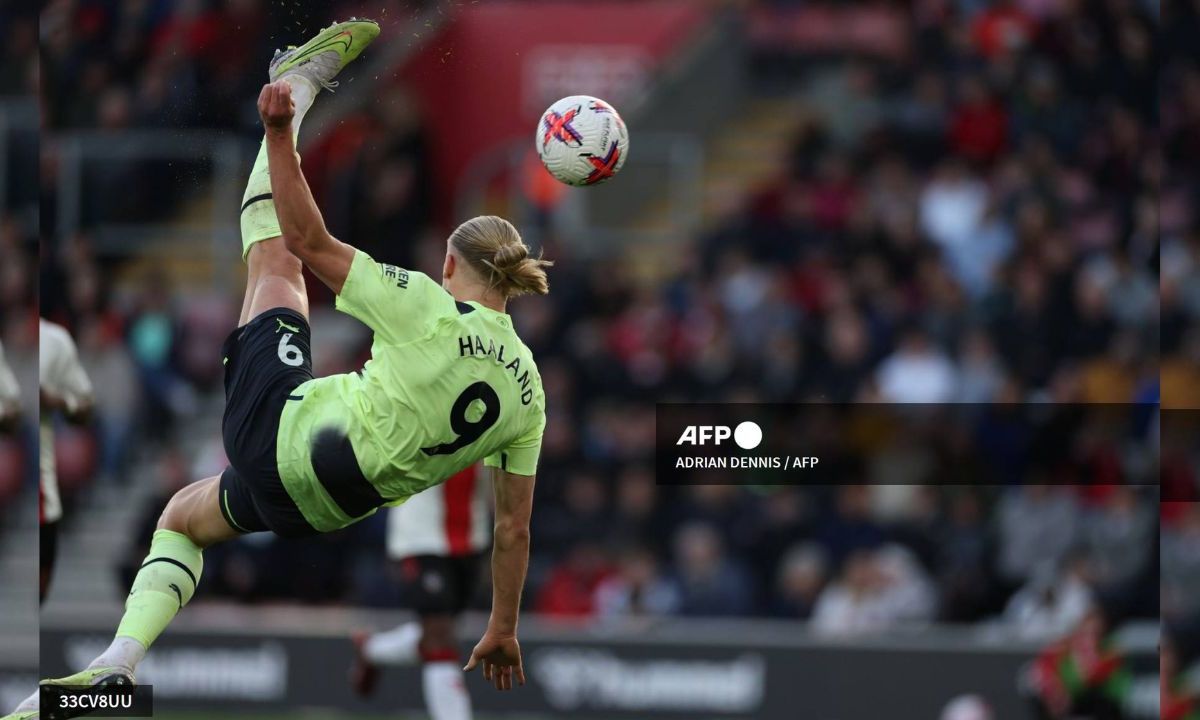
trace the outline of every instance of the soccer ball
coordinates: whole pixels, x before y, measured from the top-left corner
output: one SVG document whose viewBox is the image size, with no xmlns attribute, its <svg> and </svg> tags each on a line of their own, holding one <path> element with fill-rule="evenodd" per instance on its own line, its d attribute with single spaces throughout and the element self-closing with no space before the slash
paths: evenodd
<svg viewBox="0 0 1200 720">
<path fill-rule="evenodd" d="M 605 102 L 592 96 L 578 95 L 564 98 L 551 105 L 543 114 L 535 135 L 536 149 L 543 164 L 554 177 L 563 183 L 574 186 L 594 185 L 606 181 L 619 172 L 627 157 L 629 140 L 626 125 L 614 108 Z"/>
</svg>

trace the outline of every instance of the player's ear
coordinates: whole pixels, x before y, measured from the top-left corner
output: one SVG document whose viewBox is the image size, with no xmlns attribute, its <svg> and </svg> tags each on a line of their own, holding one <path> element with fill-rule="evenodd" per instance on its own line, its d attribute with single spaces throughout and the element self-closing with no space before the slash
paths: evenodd
<svg viewBox="0 0 1200 720">
<path fill-rule="evenodd" d="M 456 261 L 453 253 L 447 252 L 444 262 L 443 273 L 443 280 L 449 280 L 452 276 L 455 270 Z"/>
</svg>

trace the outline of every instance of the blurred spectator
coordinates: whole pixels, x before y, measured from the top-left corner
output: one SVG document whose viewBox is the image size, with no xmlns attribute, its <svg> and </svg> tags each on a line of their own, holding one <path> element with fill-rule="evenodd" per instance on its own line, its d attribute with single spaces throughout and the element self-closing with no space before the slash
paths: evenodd
<svg viewBox="0 0 1200 720">
<path fill-rule="evenodd" d="M 819 595 L 825 584 L 828 571 L 828 562 L 821 547 L 810 542 L 793 548 L 786 553 L 780 563 L 772 601 L 772 613 L 783 618 L 798 619 L 809 619 L 813 614 Z"/>
<path fill-rule="evenodd" d="M 1032 42 L 1037 29 L 1036 22 L 1013 0 L 998 0 L 985 4 L 986 9 L 976 15 L 971 29 L 973 40 L 981 54 L 988 58 L 1019 52 Z"/>
<path fill-rule="evenodd" d="M 876 562 L 882 588 L 881 599 L 886 609 L 888 622 L 898 624 L 911 624 L 928 622 L 934 619 L 937 609 L 937 600 L 932 583 L 912 552 L 900 544 L 890 544 L 877 551 Z"/>
<path fill-rule="evenodd" d="M 593 474 L 586 472 L 578 472 L 567 477 L 564 484 L 562 495 L 558 500 L 558 511 L 553 513 L 540 513 L 535 516 L 533 529 L 534 541 L 538 549 L 560 555 L 578 538 L 600 539 L 606 536 L 610 520 L 607 492 L 602 482 Z"/>
<path fill-rule="evenodd" d="M 955 398 L 955 402 L 966 403 L 985 404 L 996 400 L 1006 381 L 1005 372 L 992 340 L 986 333 L 977 330 L 970 333 L 961 341 L 959 355 L 961 359 L 958 375 L 958 385 Z"/>
<path fill-rule="evenodd" d="M 674 543 L 676 572 L 680 595 L 680 612 L 685 615 L 700 616 L 725 616 L 746 614 L 753 606 L 752 583 L 744 568 L 734 559 L 728 556 L 722 538 L 710 524 L 693 523 L 682 527 L 677 532 Z"/>
<path fill-rule="evenodd" d="M 1042 569 L 1037 572 L 1024 587 L 1013 596 L 1004 612 L 1004 620 L 1015 635 L 1021 638 L 1043 640 L 1064 635 L 1077 625 L 1093 606 L 1093 596 L 1089 567 L 1086 557 L 1080 554 L 1066 559 L 1059 570 Z"/>
<path fill-rule="evenodd" d="M 898 545 L 890 545 L 877 550 L 859 550 L 847 559 L 840 580 L 823 590 L 812 615 L 812 628 L 821 634 L 846 636 L 879 632 L 900 626 L 929 622 L 936 611 L 936 599 L 929 580 L 909 551 Z"/>
<path fill-rule="evenodd" d="M 990 92 L 980 77 L 969 76 L 962 81 L 959 91 L 960 104 L 952 113 L 950 120 L 950 145 L 960 156 L 981 166 L 993 163 L 1006 148 L 1008 137 L 1008 116 L 1001 104 Z"/>
<path fill-rule="evenodd" d="M 967 248 L 973 248 L 976 241 L 976 235 L 986 215 L 989 200 L 987 187 L 981 180 L 972 176 L 963 163 L 957 160 L 947 160 L 938 170 L 934 178 L 926 187 L 920 199 L 920 219 L 922 227 L 932 241 L 938 245 L 951 257 L 965 253 Z"/>
<path fill-rule="evenodd" d="M 1117 590 L 1138 579 L 1156 545 L 1158 528 L 1152 508 L 1138 500 L 1136 488 L 1124 485 L 1108 486 L 1100 505 L 1085 511 L 1080 527 L 1079 541 L 1088 559 L 1088 565 L 1098 589 Z"/>
<path fill-rule="evenodd" d="M 815 81 L 808 94 L 814 104 L 821 112 L 833 143 L 843 147 L 854 147 L 882 121 L 883 109 L 876 70 L 868 64 L 860 62 L 851 62 L 840 72 L 830 73 Z"/>
<path fill-rule="evenodd" d="M 643 548 L 632 548 L 622 554 L 616 574 L 600 582 L 596 589 L 595 605 L 599 614 L 604 617 L 621 616 L 655 616 L 671 614 L 678 610 L 680 603 L 679 589 L 661 573 L 657 558 L 653 552 Z"/>
<path fill-rule="evenodd" d="M 599 546 L 586 542 L 576 542 L 567 550 L 565 559 L 552 569 L 537 593 L 534 606 L 535 611 L 548 615 L 565 618 L 590 618 L 598 612 L 598 590 L 614 571 L 606 555 Z"/>
<path fill-rule="evenodd" d="M 992 594 L 993 579 L 989 576 L 990 556 L 989 532 L 980 498 L 975 492 L 963 490 L 955 493 L 949 504 L 950 509 L 938 543 L 938 558 L 936 562 L 942 593 L 942 618 L 948 621 L 962 621 L 978 619 L 988 609 L 987 604 Z"/>
<path fill-rule="evenodd" d="M 652 470 L 647 467 L 631 466 L 622 472 L 617 479 L 613 518 L 608 533 L 614 546 L 627 545 L 639 545 L 655 547 L 661 552 L 664 544 L 657 522 L 661 513 L 660 501 Z"/>
<path fill-rule="evenodd" d="M 1186 503 L 1177 521 L 1163 528 L 1160 546 L 1162 568 L 1163 600 L 1162 615 L 1166 620 L 1183 620 L 1193 617 L 1200 617 L 1200 503 Z"/>
<path fill-rule="evenodd" d="M 136 370 L 128 350 L 122 343 L 114 324 L 95 319 L 82 326 L 78 339 L 82 363 L 95 388 L 95 426 L 100 438 L 101 464 L 100 470 L 111 477 L 122 478 L 132 440 L 140 397 L 136 390 Z"/>
<path fill-rule="evenodd" d="M 860 550 L 852 554 L 844 564 L 840 577 L 821 593 L 812 616 L 812 625 L 815 632 L 832 636 L 848 636 L 882 631 L 890 628 L 892 619 L 885 605 L 882 594 L 883 584 L 874 551 Z"/>
<path fill-rule="evenodd" d="M 954 365 L 946 355 L 933 346 L 927 335 L 920 329 L 907 330 L 896 351 L 881 363 L 878 372 L 878 381 L 881 398 L 885 401 L 899 403 L 945 403 L 954 399 L 958 384 L 957 371 Z"/>
<path fill-rule="evenodd" d="M 1007 490 L 1001 499 L 997 514 L 998 550 L 998 567 L 1001 579 L 1009 584 L 1020 584 L 1032 579 L 1039 571 L 1054 567 L 1066 554 L 1076 539 L 1079 509 L 1068 488 L 1034 484 Z"/>
<path fill-rule="evenodd" d="M 161 441 L 167 438 L 176 417 L 188 413 L 193 400 L 191 387 L 182 381 L 177 372 L 176 359 L 179 323 L 175 309 L 170 307 L 171 299 L 166 278 L 155 273 L 145 287 L 138 309 L 129 321 L 128 340 L 131 354 L 137 369 L 148 419 L 147 430 L 150 437 Z"/>
<path fill-rule="evenodd" d="M 833 511 L 817 529 L 816 538 L 828 552 L 833 563 L 839 565 L 855 551 L 875 548 L 881 545 L 885 538 L 883 530 L 870 515 L 870 488 L 864 485 L 848 485 L 837 488 Z"/>
</svg>

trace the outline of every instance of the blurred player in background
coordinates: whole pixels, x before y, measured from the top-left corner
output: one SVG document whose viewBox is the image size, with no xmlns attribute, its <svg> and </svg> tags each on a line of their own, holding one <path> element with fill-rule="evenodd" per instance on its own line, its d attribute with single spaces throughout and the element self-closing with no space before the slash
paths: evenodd
<svg viewBox="0 0 1200 720">
<path fill-rule="evenodd" d="M 92 383 L 80 362 L 76 345 L 66 329 L 43 319 L 39 323 L 40 427 L 39 443 L 40 449 L 40 564 L 39 601 L 44 602 L 51 580 L 57 552 L 58 524 L 62 516 L 62 508 L 56 472 L 54 429 L 55 416 L 60 413 L 71 423 L 84 423 L 89 418 L 94 400 Z"/>
<path fill-rule="evenodd" d="M 483 478 L 477 467 L 471 466 L 446 481 L 419 494 L 388 513 L 387 556 L 395 563 L 402 585 L 402 602 L 419 616 L 419 621 L 406 623 L 388 631 L 354 636 L 356 662 L 351 671 L 351 682 L 356 692 L 364 696 L 373 693 L 383 666 L 421 664 L 426 706 L 432 720 L 469 720 L 472 716 L 471 702 L 458 668 L 459 654 L 455 628 L 458 615 L 467 607 L 477 584 L 481 555 L 489 543 L 490 517 L 485 499 Z"/>
<path fill-rule="evenodd" d="M 328 27 L 303 46 L 276 53 L 257 105 L 267 133 L 250 177 L 241 212 L 243 248 L 249 275 L 239 325 L 224 346 L 226 405 L 222 431 L 230 464 L 222 474 L 192 484 L 175 495 L 161 517 L 147 557 L 127 597 L 126 610 L 112 644 L 82 672 L 42 685 L 115 687 L 134 684 L 134 671 L 150 646 L 194 594 L 203 569 L 202 549 L 247 533 L 269 531 L 288 538 L 338 530 L 374 513 L 379 506 L 398 504 L 482 459 L 497 471 L 493 614 L 465 669 L 482 664 L 484 678 L 501 691 L 525 680 L 516 629 L 528 558 L 534 479 L 545 424 L 544 399 L 536 365 L 505 311 L 509 297 L 549 292 L 543 260 L 532 258 L 513 225 L 497 217 L 474 218 L 453 231 L 448 241 L 441 288 L 426 275 L 379 263 L 329 234 L 303 175 L 295 145 L 300 125 L 320 89 L 334 87 L 334 77 L 380 33 L 377 23 L 353 20 Z M 371 359 L 360 372 L 313 378 L 305 265 L 338 296 L 337 308 L 363 321 L 375 333 Z M 92 708 L 44 709 L 49 720 L 86 714 Z M 37 708 L 36 692 L 19 709 Z"/>
<path fill-rule="evenodd" d="M 20 390 L 13 373 L 6 361 L 2 344 L 0 344 L 0 429 L 8 430 L 14 425 L 20 414 Z"/>
</svg>

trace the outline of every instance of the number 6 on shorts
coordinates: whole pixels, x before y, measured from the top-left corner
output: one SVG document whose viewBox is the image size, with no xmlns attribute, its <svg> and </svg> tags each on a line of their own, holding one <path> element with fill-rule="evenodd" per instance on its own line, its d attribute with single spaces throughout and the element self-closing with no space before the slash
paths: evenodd
<svg viewBox="0 0 1200 720">
<path fill-rule="evenodd" d="M 279 358 L 284 364 L 295 367 L 301 366 L 304 360 L 301 350 L 297 347 L 289 344 L 289 340 L 293 337 L 293 333 L 286 333 L 280 339 L 277 350 Z"/>
</svg>

